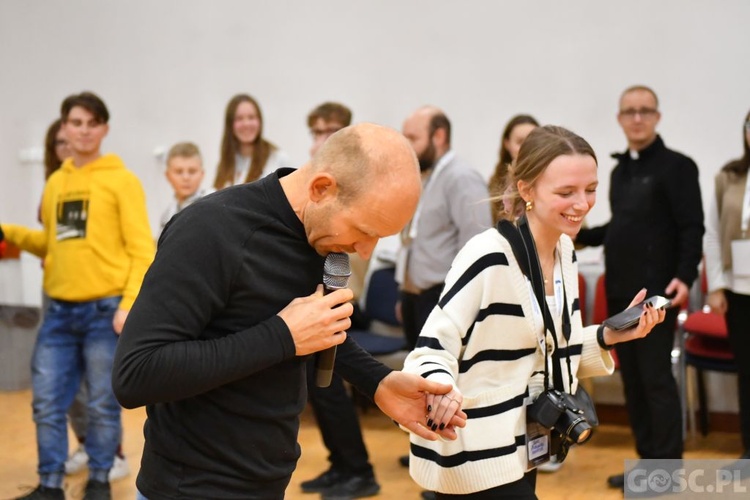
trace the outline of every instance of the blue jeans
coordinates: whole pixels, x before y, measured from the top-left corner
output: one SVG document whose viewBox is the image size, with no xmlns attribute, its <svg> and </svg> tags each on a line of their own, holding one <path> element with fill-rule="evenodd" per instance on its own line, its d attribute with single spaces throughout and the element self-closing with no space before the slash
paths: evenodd
<svg viewBox="0 0 750 500">
<path fill-rule="evenodd" d="M 87 302 L 71 302 L 51 300 L 38 335 L 32 359 L 33 413 L 37 431 L 40 483 L 48 487 L 61 487 L 68 450 L 66 414 L 84 378 L 89 394 L 87 403 L 88 425 L 86 433 L 85 448 L 89 458 L 90 479 L 106 482 L 121 436 L 121 408 L 114 395 L 111 384 L 111 374 L 118 337 L 113 329 L 112 322 L 121 297 L 111 297 Z"/>
</svg>

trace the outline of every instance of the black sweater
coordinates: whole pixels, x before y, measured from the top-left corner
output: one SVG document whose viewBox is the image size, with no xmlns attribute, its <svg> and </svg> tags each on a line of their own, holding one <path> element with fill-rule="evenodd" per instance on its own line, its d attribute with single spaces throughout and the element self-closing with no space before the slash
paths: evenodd
<svg viewBox="0 0 750 500">
<path fill-rule="evenodd" d="M 607 295 L 611 300 L 630 301 L 643 286 L 648 287 L 648 296 L 655 294 L 663 295 L 665 288 L 674 276 L 690 286 L 697 276 L 699 264 L 702 256 L 703 212 L 697 166 L 692 159 L 680 153 L 667 149 L 659 135 L 653 143 L 639 152 L 638 159 L 633 159 L 628 152 L 612 155 L 618 162 L 611 175 L 610 193 L 611 219 L 605 226 L 581 230 L 575 242 L 585 245 L 605 245 L 605 283 Z"/>
<path fill-rule="evenodd" d="M 228 188 L 200 200 L 179 213 L 164 229 L 154 263 L 147 273 L 139 295 L 129 315 L 117 349 L 113 374 L 113 387 L 120 402 L 127 408 L 147 405 L 146 439 L 137 487 L 150 500 L 178 498 L 222 499 L 227 498 L 281 498 L 300 454 L 297 438 L 300 414 L 306 404 L 305 357 L 297 357 L 290 332 L 277 313 L 297 297 L 310 295 L 321 281 L 324 259 L 308 244 L 304 228 L 285 197 L 278 178 L 291 172 L 286 169 L 254 183 Z M 391 371 L 370 357 L 349 339 L 337 349 L 336 371 L 372 398 L 380 380 Z"/>
</svg>

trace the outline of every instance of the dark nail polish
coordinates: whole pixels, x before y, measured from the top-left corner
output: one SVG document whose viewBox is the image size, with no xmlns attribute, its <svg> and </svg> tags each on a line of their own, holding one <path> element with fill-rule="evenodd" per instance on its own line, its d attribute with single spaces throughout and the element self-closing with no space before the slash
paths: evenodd
<svg viewBox="0 0 750 500">
<path fill-rule="evenodd" d="M 428 419 L 427 424 L 428 427 L 433 427 L 433 421 L 432 419 Z"/>
<path fill-rule="evenodd" d="M 434 431 L 436 431 L 438 427 L 437 424 L 433 424 L 431 428 Z"/>
<path fill-rule="evenodd" d="M 442 430 L 445 428 L 445 424 L 441 423 L 439 426 L 439 429 Z"/>
<path fill-rule="evenodd" d="M 432 406 L 430 405 L 427 406 L 427 410 L 429 413 L 432 409 Z"/>
</svg>

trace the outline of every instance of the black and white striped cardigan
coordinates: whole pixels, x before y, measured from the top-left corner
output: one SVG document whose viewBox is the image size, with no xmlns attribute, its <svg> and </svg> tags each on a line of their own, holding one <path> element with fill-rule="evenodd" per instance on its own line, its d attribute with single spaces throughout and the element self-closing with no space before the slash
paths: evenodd
<svg viewBox="0 0 750 500">
<path fill-rule="evenodd" d="M 463 396 L 463 408 L 468 416 L 467 427 L 458 430 L 458 440 L 429 441 L 411 434 L 410 473 L 417 483 L 429 490 L 452 494 L 464 494 L 488 489 L 520 479 L 526 470 L 525 425 L 525 399 L 536 397 L 543 389 L 544 359 L 535 325 L 530 286 L 515 260 L 510 244 L 496 229 L 490 229 L 472 238 L 457 255 L 447 276 L 444 290 L 438 305 L 431 313 L 420 335 L 416 349 L 406 359 L 404 370 L 456 387 Z M 578 378 L 611 374 L 615 367 L 609 353 L 600 349 L 595 338 L 597 326 L 582 327 L 579 303 L 577 268 L 572 240 L 563 234 L 558 245 L 572 328 L 570 340 L 566 342 L 558 328 L 559 351 L 552 354 L 553 362 L 560 362 L 567 383 L 566 354 L 569 350 L 575 390 Z M 552 339 L 548 337 L 546 344 L 552 348 Z"/>
</svg>

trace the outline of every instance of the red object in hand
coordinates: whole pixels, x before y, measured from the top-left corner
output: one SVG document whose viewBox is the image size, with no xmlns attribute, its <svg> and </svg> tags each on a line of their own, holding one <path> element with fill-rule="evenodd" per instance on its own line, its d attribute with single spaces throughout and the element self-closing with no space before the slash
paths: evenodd
<svg viewBox="0 0 750 500">
<path fill-rule="evenodd" d="M 20 258 L 20 248 L 4 240 L 5 241 L 0 241 L 0 259 L 16 259 Z"/>
</svg>

